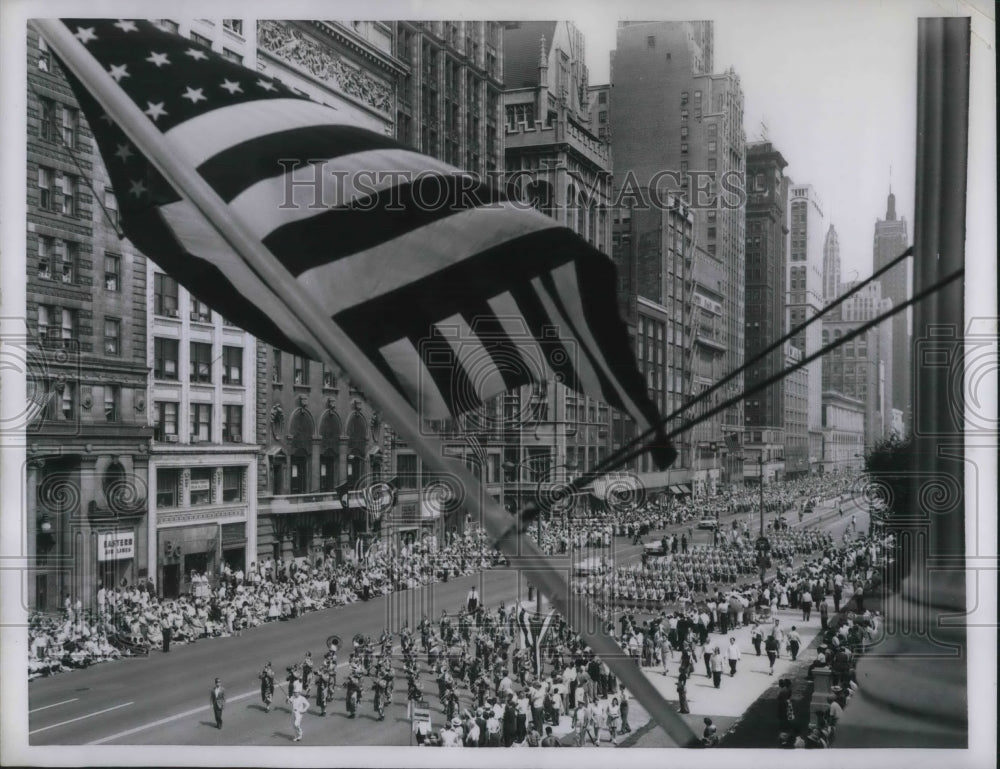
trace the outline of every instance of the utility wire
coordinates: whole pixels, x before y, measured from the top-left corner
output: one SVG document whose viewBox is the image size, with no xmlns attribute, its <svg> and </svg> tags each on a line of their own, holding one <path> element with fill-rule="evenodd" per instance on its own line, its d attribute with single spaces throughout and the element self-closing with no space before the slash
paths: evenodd
<svg viewBox="0 0 1000 769">
<path fill-rule="evenodd" d="M 950 283 L 964 276 L 964 268 L 960 268 L 907 300 L 837 339 L 789 367 L 763 380 L 747 390 L 712 407 L 705 412 L 665 434 L 668 440 L 721 412 L 749 396 L 766 389 L 790 374 L 804 367 L 833 350 L 936 292 Z M 657 428 L 666 426 L 667 421 L 686 409 L 682 408 L 656 423 L 613 454 L 579 477 L 567 483 L 557 492 L 557 496 L 563 496 L 581 491 L 583 487 L 607 471 L 608 467 L 617 467 L 646 452 L 644 442 L 655 435 Z M 911 252 L 912 248 L 884 268 L 888 269 Z M 873 274 L 872 279 L 884 271 Z"/>
</svg>

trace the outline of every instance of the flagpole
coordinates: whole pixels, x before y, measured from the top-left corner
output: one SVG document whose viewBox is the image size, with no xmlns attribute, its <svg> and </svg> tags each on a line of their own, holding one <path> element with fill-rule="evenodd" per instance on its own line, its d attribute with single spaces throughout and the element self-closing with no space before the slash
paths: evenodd
<svg viewBox="0 0 1000 769">
<path fill-rule="evenodd" d="M 46 39 L 62 61 L 87 88 L 100 105 L 171 186 L 186 196 L 262 282 L 272 289 L 298 327 L 293 337 L 309 340 L 323 359 L 350 372 L 353 381 L 380 406 L 386 419 L 402 432 L 434 472 L 453 474 L 467 488 L 466 502 L 481 519 L 498 547 L 517 561 L 516 566 L 533 569 L 536 586 L 545 591 L 556 610 L 568 617 L 570 592 L 567 579 L 527 536 L 518 538 L 518 523 L 487 494 L 480 494 L 480 483 L 461 461 L 447 463 L 441 440 L 420 430 L 419 415 L 347 336 L 336 332 L 330 317 L 250 231 L 237 212 L 230 208 L 192 166 L 173 161 L 183 155 L 125 93 L 59 19 L 34 19 L 29 21 Z M 627 661 L 616 642 L 602 632 L 602 625 L 583 600 L 577 606 L 581 621 L 578 631 L 595 653 L 603 657 L 622 682 L 646 708 L 650 715 L 681 746 L 692 744 L 694 733 L 638 669 Z"/>
</svg>

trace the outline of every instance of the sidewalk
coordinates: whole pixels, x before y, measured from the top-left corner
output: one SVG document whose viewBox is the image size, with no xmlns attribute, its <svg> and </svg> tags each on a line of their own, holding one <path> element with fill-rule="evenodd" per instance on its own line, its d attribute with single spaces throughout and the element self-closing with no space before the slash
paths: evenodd
<svg viewBox="0 0 1000 769">
<path fill-rule="evenodd" d="M 727 662 L 720 689 L 715 689 L 711 678 L 706 677 L 703 660 L 696 661 L 695 674 L 688 679 L 687 691 L 690 714 L 681 716 L 696 735 L 700 735 L 704 727 L 703 718 L 709 716 L 717 727 L 720 739 L 758 699 L 782 677 L 790 677 L 803 659 L 803 653 L 812 643 L 821 630 L 818 613 L 814 610 L 809 622 L 801 622 L 801 610 L 782 609 L 775 612 L 781 627 L 788 631 L 794 624 L 802 640 L 798 659 L 795 663 L 783 648 L 775 664 L 773 676 L 769 675 L 768 659 L 764 651 L 757 657 L 750 639 L 750 627 L 739 628 L 725 636 L 719 633 L 709 634 L 710 647 L 719 646 L 724 653 L 730 636 L 736 637 L 742 655 L 735 677 L 729 677 Z M 672 741 L 650 721 L 645 709 L 633 700 L 630 722 L 635 730 L 625 744 L 637 747 L 665 747 L 673 745 Z M 668 674 L 664 677 L 659 668 L 645 668 L 647 677 L 670 704 L 679 708 L 676 686 L 680 655 L 676 654 L 675 659 L 668 661 Z"/>
</svg>

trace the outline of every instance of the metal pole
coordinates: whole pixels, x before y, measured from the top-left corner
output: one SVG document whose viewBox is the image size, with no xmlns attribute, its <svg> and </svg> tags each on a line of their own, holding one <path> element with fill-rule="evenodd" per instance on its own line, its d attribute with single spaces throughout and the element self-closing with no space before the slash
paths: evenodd
<svg viewBox="0 0 1000 769">
<path fill-rule="evenodd" d="M 759 473 L 760 495 L 760 537 L 762 541 L 764 537 L 764 502 L 763 479 L 763 454 L 758 455 Z M 763 551 L 759 551 L 760 565 L 760 578 L 761 586 L 764 587 L 765 577 L 765 564 Z"/>
</svg>

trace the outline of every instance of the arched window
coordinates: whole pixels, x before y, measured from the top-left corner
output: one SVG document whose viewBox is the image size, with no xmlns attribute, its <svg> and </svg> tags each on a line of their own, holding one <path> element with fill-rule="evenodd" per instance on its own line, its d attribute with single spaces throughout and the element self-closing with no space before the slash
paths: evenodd
<svg viewBox="0 0 1000 769">
<path fill-rule="evenodd" d="M 336 412 L 331 409 L 326 411 L 321 419 L 319 428 L 320 442 L 320 468 L 319 487 L 320 491 L 334 491 L 339 481 L 339 457 L 342 428 L 341 421 Z"/>
<path fill-rule="evenodd" d="M 289 494 L 300 494 L 310 492 L 309 477 L 309 468 L 312 451 L 312 440 L 314 432 L 314 422 L 311 414 L 304 408 L 299 408 L 293 413 L 289 425 L 291 439 L 290 443 L 291 453 L 289 467 Z"/>
<path fill-rule="evenodd" d="M 347 481 L 352 483 L 357 481 L 365 471 L 365 462 L 368 428 L 367 421 L 361 411 L 356 411 L 348 418 L 346 429 L 348 448 L 348 476 Z"/>
</svg>

